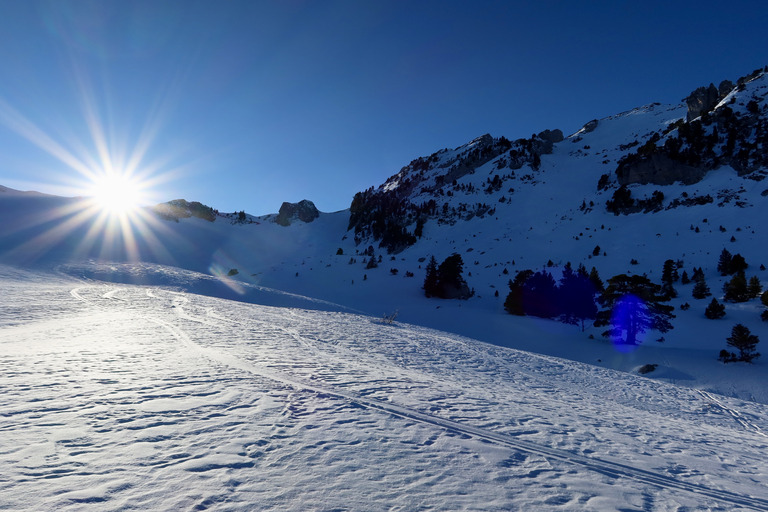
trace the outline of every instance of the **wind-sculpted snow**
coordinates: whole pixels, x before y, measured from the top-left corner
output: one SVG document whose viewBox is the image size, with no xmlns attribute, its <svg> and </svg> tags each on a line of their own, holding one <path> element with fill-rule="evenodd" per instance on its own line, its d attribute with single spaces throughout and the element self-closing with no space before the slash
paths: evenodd
<svg viewBox="0 0 768 512">
<path fill-rule="evenodd" d="M 120 285 L 0 268 L 4 290 L 0 305 L 0 509 L 21 510 L 462 510 L 768 510 L 768 467 L 763 456 L 768 443 L 768 407 L 580 364 L 489 345 L 432 330 L 402 324 L 384 325 L 371 317 L 240 303 L 153 286 Z"/>
</svg>

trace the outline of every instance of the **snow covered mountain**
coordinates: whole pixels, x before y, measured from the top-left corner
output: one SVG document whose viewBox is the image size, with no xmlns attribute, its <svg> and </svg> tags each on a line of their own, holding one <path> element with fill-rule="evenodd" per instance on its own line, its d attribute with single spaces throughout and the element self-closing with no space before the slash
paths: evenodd
<svg viewBox="0 0 768 512">
<path fill-rule="evenodd" d="M 567 136 L 555 129 L 517 140 L 485 135 L 459 147 L 414 160 L 381 185 L 356 194 L 348 211 L 321 213 L 308 201 L 286 205 L 276 214 L 223 213 L 201 203 L 176 199 L 121 221 L 80 198 L 65 198 L 0 188 L 0 369 L 0 463 L 0 509 L 36 510 L 91 509 L 341 509 L 768 510 L 768 468 L 762 458 L 768 431 L 768 360 L 724 364 L 717 359 L 735 323 L 745 325 L 764 342 L 768 337 L 760 298 L 727 302 L 723 286 L 734 278 L 717 269 L 724 249 L 746 261 L 745 278 L 768 284 L 766 249 L 768 75 L 759 70 L 735 82 L 699 89 L 678 105 L 652 104 L 596 121 Z M 669 260 L 679 274 L 702 276 L 713 295 L 694 299 L 695 282 L 673 281 L 671 330 L 642 332 L 637 346 L 617 345 L 589 320 L 585 328 L 534 315 L 510 315 L 505 307 L 511 281 L 528 270 L 560 277 L 565 267 L 593 269 L 607 284 L 613 275 L 644 276 L 658 284 Z M 427 298 L 422 288 L 430 257 L 441 260 L 458 253 L 472 296 L 464 301 Z M 704 312 L 713 297 L 726 306 L 724 318 L 708 319 Z"/>
<path fill-rule="evenodd" d="M 83 200 L 21 194 L 6 188 L 0 196 L 2 262 L 40 265 L 77 264 L 85 261 L 134 263 L 130 271 L 92 267 L 92 274 L 116 281 L 151 282 L 134 264 L 155 263 L 217 276 L 199 287 L 219 296 L 259 302 L 265 297 L 254 288 L 280 290 L 272 297 L 311 297 L 308 303 L 384 316 L 398 311 L 400 320 L 454 332 L 485 341 L 629 371 L 650 364 L 658 369 L 650 376 L 714 386 L 722 372 L 736 373 L 715 360 L 735 322 L 767 337 L 759 299 L 727 304 L 725 319 L 708 320 L 703 313 L 711 298 L 695 300 L 691 295 L 695 283 L 675 283 L 673 330 L 663 333 L 649 331 L 639 351 L 618 359 L 610 356 L 614 348 L 601 336 L 606 329 L 591 327 L 584 331 L 550 321 L 509 316 L 503 309 L 509 282 L 522 269 L 550 271 L 556 280 L 565 264 L 595 269 L 604 281 L 617 274 L 646 275 L 658 284 L 665 261 L 672 260 L 689 276 L 700 267 L 714 296 L 723 303 L 723 285 L 732 278 L 717 271 L 718 258 L 724 248 L 748 262 L 746 277 L 768 282 L 765 266 L 766 152 L 768 75 L 759 70 L 733 83 L 697 90 L 679 105 L 653 104 L 589 123 L 567 138 L 556 128 L 522 140 L 485 135 L 453 150 L 445 149 L 411 162 L 379 187 L 357 193 L 348 211 L 320 215 L 308 201 L 300 205 L 285 204 L 280 214 L 255 217 L 244 212 L 225 214 L 199 203 L 173 201 L 145 213 L 132 230 L 108 229 L 114 219 L 93 220 L 80 205 Z M 439 262 L 455 252 L 463 258 L 465 279 L 475 295 L 465 302 L 425 298 L 422 288 L 428 259 L 434 255 Z M 737 376 L 728 393 L 768 402 L 765 390 L 753 390 Z M 692 349 L 713 362 L 697 368 L 687 355 Z M 746 372 L 764 371 L 762 365 L 753 365 Z"/>
</svg>

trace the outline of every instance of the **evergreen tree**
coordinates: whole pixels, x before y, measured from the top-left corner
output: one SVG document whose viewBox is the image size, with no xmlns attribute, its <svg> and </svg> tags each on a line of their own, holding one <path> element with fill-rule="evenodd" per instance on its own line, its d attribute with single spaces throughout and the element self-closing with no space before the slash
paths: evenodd
<svg viewBox="0 0 768 512">
<path fill-rule="evenodd" d="M 672 283 L 678 281 L 679 277 L 678 268 L 676 262 L 670 259 L 669 259 L 664 262 L 663 266 L 662 277 L 662 282 L 668 282 Z"/>
<path fill-rule="evenodd" d="M 437 296 L 439 292 L 438 283 L 438 273 L 437 275 L 438 265 L 434 255 L 432 255 L 426 268 L 426 275 L 423 286 L 425 294 L 428 297 Z"/>
<path fill-rule="evenodd" d="M 727 275 L 731 275 L 747 269 L 748 265 L 744 257 L 740 254 L 731 255 L 725 248 L 723 250 L 718 261 L 717 269 L 720 274 L 724 276 Z"/>
<path fill-rule="evenodd" d="M 666 299 L 661 290 L 661 286 L 654 284 L 645 276 L 619 274 L 608 280 L 608 285 L 598 301 L 605 306 L 605 310 L 598 312 L 595 326 L 612 325 L 612 331 L 617 333 L 626 332 L 625 344 L 637 344 L 637 335 L 651 329 L 666 332 L 672 328 L 670 319 L 674 317 L 671 306 L 660 304 Z"/>
<path fill-rule="evenodd" d="M 440 297 L 451 299 L 455 298 L 466 299 L 471 296 L 470 290 L 462 275 L 463 269 L 463 260 L 459 254 L 455 253 L 446 258 L 438 267 L 438 279 L 439 283 Z"/>
<path fill-rule="evenodd" d="M 725 247 L 722 251 L 718 261 L 717 267 L 717 271 L 723 276 L 731 274 L 730 269 L 731 269 L 732 255 Z"/>
<path fill-rule="evenodd" d="M 679 279 L 677 268 L 675 262 L 670 259 L 664 261 L 661 280 L 662 282 L 662 293 L 669 299 L 676 297 L 677 293 L 672 284 Z"/>
<path fill-rule="evenodd" d="M 526 269 L 527 270 L 518 271 L 514 280 L 509 280 L 509 285 L 510 291 L 505 300 L 504 307 L 506 311 L 513 315 L 524 316 L 525 312 L 523 304 L 523 284 L 533 275 L 533 271 Z"/>
<path fill-rule="evenodd" d="M 598 293 L 602 293 L 604 290 L 604 285 L 602 281 L 596 268 L 593 266 L 589 274 L 589 278 L 593 285 L 595 289 Z"/>
<path fill-rule="evenodd" d="M 586 268 L 580 266 L 579 271 L 573 273 L 570 268 L 570 265 L 566 265 L 558 289 L 561 319 L 566 323 L 576 324 L 580 322 L 583 333 L 585 325 L 585 320 L 595 320 L 597 313 L 597 307 L 594 299 L 596 292 L 594 286 L 586 272 Z M 580 270 L 584 268 L 584 272 Z"/>
<path fill-rule="evenodd" d="M 734 302 L 744 302 L 750 299 L 748 291 L 747 281 L 743 271 L 740 271 L 735 274 L 732 279 L 725 284 L 723 288 L 725 301 Z"/>
<path fill-rule="evenodd" d="M 741 271 L 744 271 L 749 267 L 744 258 L 741 254 L 736 254 L 732 257 L 729 270 L 729 274 L 734 274 Z"/>
<path fill-rule="evenodd" d="M 462 275 L 463 269 L 463 261 L 460 255 L 454 254 L 448 257 L 438 266 L 437 261 L 432 255 L 427 266 L 424 284 L 424 289 L 426 297 L 437 297 L 447 299 L 451 299 L 458 298 L 465 299 L 471 296 L 470 290 Z"/>
<path fill-rule="evenodd" d="M 750 298 L 750 299 L 759 297 L 761 295 L 762 287 L 759 278 L 756 276 L 752 276 L 748 282 L 747 288 L 747 292 Z"/>
<path fill-rule="evenodd" d="M 686 271 L 683 271 L 681 278 L 681 284 L 685 285 L 690 283 L 690 279 Z"/>
<path fill-rule="evenodd" d="M 761 298 L 761 302 L 764 306 L 768 307 L 768 291 L 764 291 L 766 292 L 763 292 L 760 298 Z"/>
<path fill-rule="evenodd" d="M 545 271 L 540 271 L 533 274 L 523 285 L 523 308 L 526 315 L 547 318 L 553 318 L 559 315 L 559 308 L 556 283 L 551 274 Z"/>
<path fill-rule="evenodd" d="M 377 268 L 378 264 L 377 259 L 373 250 L 374 249 L 371 249 L 369 258 L 366 265 L 366 269 L 370 269 Z"/>
<path fill-rule="evenodd" d="M 423 216 L 420 216 L 417 220 L 416 226 L 414 230 L 414 236 L 415 236 L 420 239 L 422 237 L 425 220 Z"/>
<path fill-rule="evenodd" d="M 702 276 L 697 279 L 692 291 L 693 298 L 698 299 L 702 299 L 707 297 L 711 295 L 710 290 L 702 274 L 699 274 Z"/>
<path fill-rule="evenodd" d="M 701 268 L 701 267 L 697 268 L 695 267 L 694 266 L 693 271 L 691 278 L 693 281 L 697 281 L 704 278 L 704 274 L 702 269 Z"/>
<path fill-rule="evenodd" d="M 712 300 L 705 310 L 704 315 L 709 319 L 717 319 L 721 318 L 725 316 L 725 306 L 721 304 L 714 298 Z"/>
<path fill-rule="evenodd" d="M 761 355 L 755 351 L 759 340 L 757 336 L 752 334 L 748 328 L 741 324 L 737 324 L 732 328 L 731 336 L 727 338 L 727 345 L 736 348 L 739 352 L 738 356 L 730 352 L 731 361 L 741 361 L 750 362 Z"/>
</svg>

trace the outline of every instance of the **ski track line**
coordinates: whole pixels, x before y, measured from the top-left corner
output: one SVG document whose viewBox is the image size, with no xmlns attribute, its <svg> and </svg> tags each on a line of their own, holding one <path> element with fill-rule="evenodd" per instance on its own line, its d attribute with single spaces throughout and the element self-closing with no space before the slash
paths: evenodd
<svg viewBox="0 0 768 512">
<path fill-rule="evenodd" d="M 270 379 L 302 392 L 310 392 L 322 396 L 337 398 L 363 407 L 408 420 L 439 428 L 451 433 L 461 435 L 513 449 L 579 466 L 612 478 L 627 478 L 662 489 L 685 492 L 705 497 L 728 504 L 768 512 L 768 498 L 741 495 L 725 490 L 712 489 L 699 484 L 680 481 L 672 477 L 626 464 L 586 456 L 520 439 L 418 411 L 407 407 L 357 396 L 353 394 L 302 382 L 265 368 L 258 367 L 221 351 L 204 347 L 194 342 L 183 330 L 169 322 L 160 319 L 144 317 L 149 321 L 163 327 L 179 341 L 202 356 L 235 369 Z M 80 295 L 81 286 L 69 292 L 73 297 L 96 306 L 96 304 Z M 183 304 L 189 301 L 180 293 Z"/>
<path fill-rule="evenodd" d="M 701 396 L 721 410 L 727 413 L 739 424 L 745 429 L 764 437 L 768 438 L 768 434 L 764 433 L 758 426 L 748 420 L 739 412 L 727 406 L 721 402 L 711 393 L 701 390 L 696 390 Z"/>
</svg>

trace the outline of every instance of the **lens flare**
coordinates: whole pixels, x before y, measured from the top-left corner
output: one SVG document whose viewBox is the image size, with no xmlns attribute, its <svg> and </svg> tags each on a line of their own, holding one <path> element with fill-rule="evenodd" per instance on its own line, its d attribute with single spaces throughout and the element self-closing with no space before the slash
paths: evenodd
<svg viewBox="0 0 768 512">
<path fill-rule="evenodd" d="M 97 176 L 89 192 L 89 194 L 100 208 L 110 213 L 119 215 L 131 213 L 141 206 L 143 201 L 141 184 L 126 175 L 112 172 Z"/>
<path fill-rule="evenodd" d="M 642 299 L 632 294 L 626 294 L 618 300 L 614 308 L 611 320 L 612 330 L 611 336 L 615 349 L 621 352 L 627 353 L 636 350 L 642 341 L 640 337 L 644 331 L 640 325 L 646 306 Z"/>
</svg>

